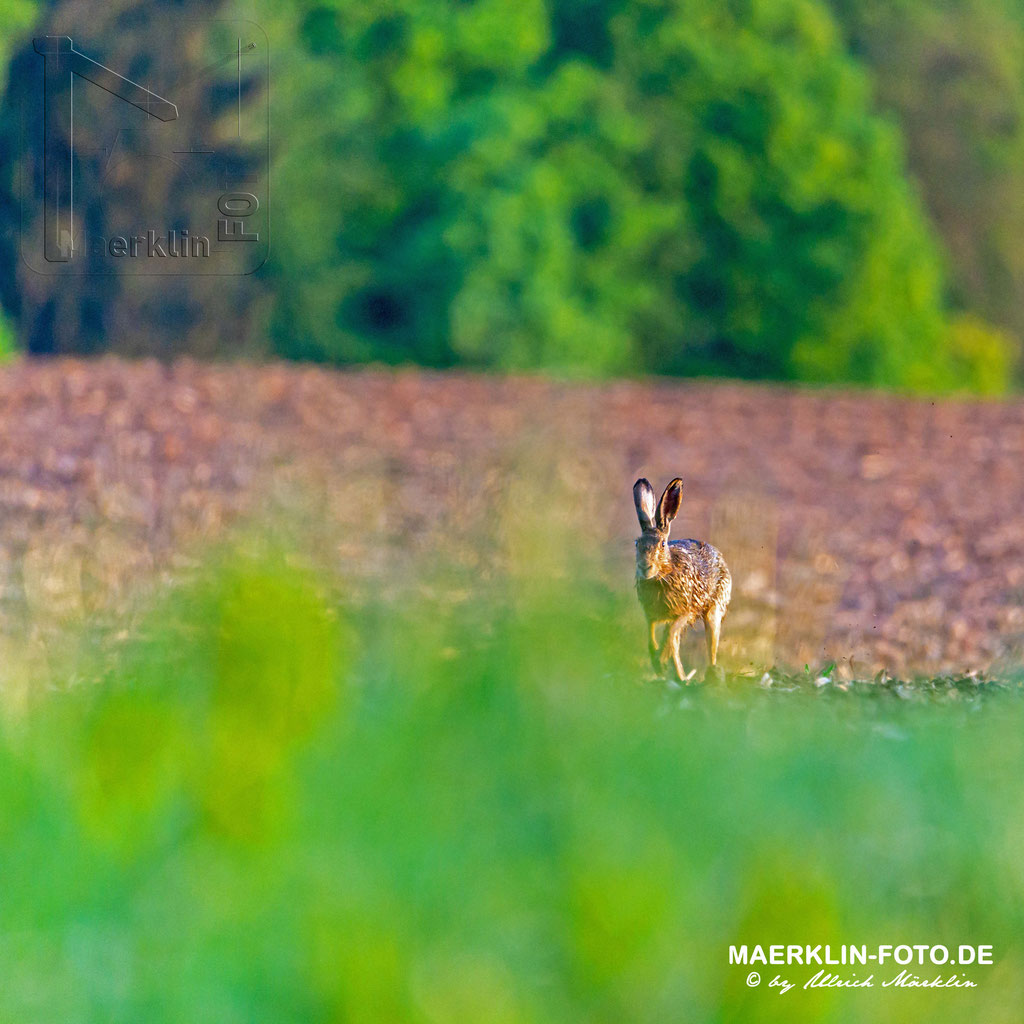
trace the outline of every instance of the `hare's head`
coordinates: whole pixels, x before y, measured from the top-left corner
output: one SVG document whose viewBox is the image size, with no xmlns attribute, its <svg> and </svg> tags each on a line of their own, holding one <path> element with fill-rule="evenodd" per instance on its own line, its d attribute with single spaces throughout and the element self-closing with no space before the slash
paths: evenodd
<svg viewBox="0 0 1024 1024">
<path fill-rule="evenodd" d="M 667 566 L 669 560 L 668 543 L 670 524 L 677 515 L 681 505 L 682 481 L 678 478 L 671 480 L 659 502 L 655 503 L 655 493 L 648 480 L 642 477 L 634 484 L 633 491 L 636 509 L 642 532 L 636 543 L 636 574 L 638 579 L 653 579 Z"/>
</svg>

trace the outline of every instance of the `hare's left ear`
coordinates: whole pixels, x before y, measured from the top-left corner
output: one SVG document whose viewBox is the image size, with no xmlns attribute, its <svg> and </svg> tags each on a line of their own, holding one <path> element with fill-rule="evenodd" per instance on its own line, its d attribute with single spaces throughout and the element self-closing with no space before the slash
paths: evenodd
<svg viewBox="0 0 1024 1024">
<path fill-rule="evenodd" d="M 678 477 L 670 482 L 662 496 L 657 509 L 656 522 L 658 530 L 667 531 L 670 524 L 678 514 L 681 506 L 682 482 Z"/>
</svg>

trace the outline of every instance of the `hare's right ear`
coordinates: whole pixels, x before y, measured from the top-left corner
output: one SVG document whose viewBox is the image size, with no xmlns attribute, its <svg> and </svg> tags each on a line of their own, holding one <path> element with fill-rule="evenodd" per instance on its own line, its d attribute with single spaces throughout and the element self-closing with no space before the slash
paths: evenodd
<svg viewBox="0 0 1024 1024">
<path fill-rule="evenodd" d="M 655 494 L 649 481 L 645 477 L 636 481 L 633 488 L 634 500 L 639 522 L 643 531 L 655 530 L 656 503 Z"/>
<path fill-rule="evenodd" d="M 659 530 L 667 532 L 671 523 L 678 514 L 681 506 L 682 488 L 682 479 L 674 478 L 666 488 L 658 505 L 655 519 L 656 525 Z"/>
</svg>

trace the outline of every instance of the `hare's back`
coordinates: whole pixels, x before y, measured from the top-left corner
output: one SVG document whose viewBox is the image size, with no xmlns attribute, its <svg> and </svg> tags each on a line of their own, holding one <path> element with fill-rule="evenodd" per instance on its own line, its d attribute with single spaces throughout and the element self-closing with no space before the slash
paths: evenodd
<svg viewBox="0 0 1024 1024">
<path fill-rule="evenodd" d="M 713 545 L 694 539 L 682 539 L 669 542 L 671 556 L 679 572 L 691 582 L 693 603 L 705 608 L 713 603 L 727 604 L 731 593 L 731 577 L 723 556 Z"/>
</svg>

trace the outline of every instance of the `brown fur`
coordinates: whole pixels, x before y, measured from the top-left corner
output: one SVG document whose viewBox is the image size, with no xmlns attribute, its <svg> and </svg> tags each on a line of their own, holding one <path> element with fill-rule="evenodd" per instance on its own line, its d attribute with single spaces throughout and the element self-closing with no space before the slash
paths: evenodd
<svg viewBox="0 0 1024 1024">
<path fill-rule="evenodd" d="M 722 554 L 710 544 L 691 539 L 668 542 L 669 528 L 681 505 L 682 481 L 677 478 L 670 483 L 656 506 L 650 482 L 642 478 L 634 484 L 634 499 L 642 532 L 636 543 L 636 583 L 637 595 L 648 621 L 650 656 L 656 670 L 663 671 L 670 656 L 680 681 L 684 676 L 679 655 L 679 645 L 683 630 L 700 618 L 704 621 L 709 663 L 716 664 L 720 627 L 731 597 L 731 576 Z M 664 644 L 657 644 L 657 627 L 668 623 Z"/>
</svg>

